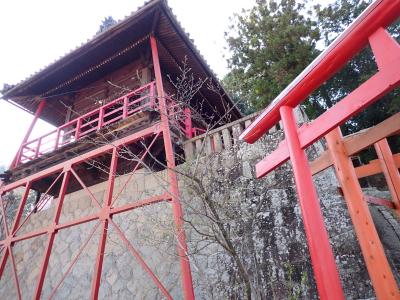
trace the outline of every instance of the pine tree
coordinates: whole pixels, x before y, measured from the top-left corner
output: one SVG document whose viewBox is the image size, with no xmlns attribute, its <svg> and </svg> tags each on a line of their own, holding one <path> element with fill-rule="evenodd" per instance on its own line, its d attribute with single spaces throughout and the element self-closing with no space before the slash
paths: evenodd
<svg viewBox="0 0 400 300">
<path fill-rule="evenodd" d="M 338 73 L 318 90 L 313 94 L 308 103 L 306 109 L 308 114 L 313 119 L 339 101 L 377 72 L 377 67 L 370 47 L 367 47 L 355 57 Z M 328 46 L 354 20 L 372 1 L 366 0 L 361 1 L 355 0 L 338 0 L 324 8 L 317 6 L 315 7 L 317 14 L 319 28 L 324 40 L 325 46 Z M 394 90 L 393 92 L 386 95 L 342 126 L 344 133 L 347 134 L 361 130 L 375 125 L 381 122 L 396 112 L 400 110 L 400 90 Z M 389 28 L 389 32 L 399 40 L 400 34 L 400 21 Z"/>
<path fill-rule="evenodd" d="M 224 80 L 227 87 L 235 96 L 241 98 L 243 102 L 257 109 L 264 108 L 309 64 L 318 53 L 315 47 L 316 43 L 319 39 L 319 32 L 315 22 L 311 20 L 310 14 L 306 11 L 304 2 L 293 0 L 257 0 L 255 7 L 234 17 L 234 22 L 230 28 L 230 32 L 226 34 L 229 49 L 232 55 L 228 61 L 231 70 Z"/>
</svg>

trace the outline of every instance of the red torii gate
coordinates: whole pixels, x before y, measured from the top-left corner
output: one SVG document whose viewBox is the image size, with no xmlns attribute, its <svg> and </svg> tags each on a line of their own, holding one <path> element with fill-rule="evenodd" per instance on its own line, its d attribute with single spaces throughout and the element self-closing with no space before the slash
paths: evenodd
<svg viewBox="0 0 400 300">
<path fill-rule="evenodd" d="M 344 296 L 333 254 L 325 227 L 311 172 L 304 149 L 389 92 L 400 85 L 400 46 L 385 29 L 400 16 L 400 0 L 376 0 L 273 101 L 259 117 L 244 131 L 240 138 L 249 143 L 254 143 L 281 119 L 284 127 L 285 137 L 276 150 L 256 165 L 256 173 L 257 179 L 264 176 L 288 160 L 291 159 L 307 239 L 317 287 L 321 299 L 343 299 Z M 333 152 L 336 170 L 346 198 L 353 198 L 347 204 L 372 282 L 378 299 L 400 299 L 400 293 L 388 263 L 367 206 L 363 198 L 358 182 L 354 181 L 354 170 L 344 150 L 340 133 L 338 128 L 326 139 Z M 369 43 L 372 49 L 379 71 L 338 103 L 315 120 L 298 128 L 293 113 L 293 108 L 303 102 L 309 95 L 337 72 L 353 57 Z M 400 207 L 400 203 L 394 203 L 396 208 Z"/>
</svg>

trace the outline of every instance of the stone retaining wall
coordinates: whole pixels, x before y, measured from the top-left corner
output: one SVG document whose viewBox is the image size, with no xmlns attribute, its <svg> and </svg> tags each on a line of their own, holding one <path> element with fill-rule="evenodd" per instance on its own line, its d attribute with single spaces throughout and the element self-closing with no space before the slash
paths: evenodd
<svg viewBox="0 0 400 300">
<path fill-rule="evenodd" d="M 235 142 L 230 148 L 189 162 L 178 167 L 181 173 L 196 167 L 198 176 L 207 188 L 207 192 L 220 209 L 241 258 L 250 275 L 255 292 L 253 299 L 318 299 L 289 162 L 261 180 L 254 179 L 254 164 L 275 148 L 283 135 L 278 130 L 253 145 Z M 164 202 L 117 215 L 113 218 L 176 300 L 182 299 L 179 264 L 176 254 L 176 241 L 171 206 Z M 347 299 L 364 299 L 374 296 L 343 199 L 336 192 L 337 183 L 331 170 L 327 170 L 315 178 L 327 227 L 337 261 Z M 240 299 L 243 294 L 243 286 L 237 276 L 237 266 L 219 243 L 209 241 L 186 223 L 186 227 L 195 291 L 197 299 Z M 104 255 L 104 262 L 99 298 L 104 299 L 163 299 L 162 294 L 128 251 L 111 226 L 108 233 L 108 241 Z M 47 299 L 65 271 L 98 221 L 94 221 L 59 231 L 56 237 L 41 297 Z M 57 290 L 54 299 L 84 299 L 90 297 L 91 283 L 100 232 L 98 227 L 93 236 L 62 285 Z M 23 299 L 31 299 L 35 288 L 39 267 L 46 242 L 46 235 L 16 243 L 14 253 Z M 150 173 L 143 170 L 132 178 L 115 204 L 119 206 L 165 192 L 166 172 Z M 200 213 L 202 205 L 201 196 L 196 193 L 187 177 L 179 176 L 181 199 L 185 209 L 185 218 L 197 225 L 196 229 L 211 228 Z M 84 190 L 66 196 L 60 223 L 94 213 L 95 209 Z M 44 227 L 49 224 L 57 200 L 53 200 L 49 208 L 34 214 L 21 229 L 21 233 Z M 0 282 L 0 299 L 16 299 L 15 289 L 9 263 Z M 104 184 L 98 184 L 89 189 L 101 203 L 106 188 Z M 129 175 L 117 177 L 114 195 L 118 194 Z"/>
</svg>

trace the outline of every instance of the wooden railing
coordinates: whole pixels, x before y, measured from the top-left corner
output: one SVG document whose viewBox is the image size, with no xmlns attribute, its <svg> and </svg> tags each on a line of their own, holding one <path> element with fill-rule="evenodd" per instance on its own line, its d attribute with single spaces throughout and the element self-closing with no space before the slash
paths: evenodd
<svg viewBox="0 0 400 300">
<path fill-rule="evenodd" d="M 188 107 L 182 103 L 178 103 L 173 100 L 170 96 L 166 96 L 166 101 L 168 109 L 168 114 L 170 126 L 179 130 L 182 135 L 189 139 L 204 133 L 206 130 L 202 128 L 196 127 L 195 122 L 193 122 L 193 111 Z"/>
<path fill-rule="evenodd" d="M 199 155 L 209 155 L 213 153 L 219 152 L 230 149 L 236 144 L 241 133 L 253 122 L 260 112 L 256 112 L 243 118 L 204 133 L 184 142 L 183 144 L 186 160 L 190 160 Z M 274 132 L 279 129 L 279 125 L 277 125 L 271 129 L 270 133 Z"/>
<path fill-rule="evenodd" d="M 22 145 L 18 153 L 16 165 L 33 160 L 45 154 L 56 150 L 59 148 L 76 141 L 108 125 L 128 117 L 147 108 L 154 109 L 156 105 L 155 96 L 155 83 L 151 82 L 106 104 L 71 121 L 59 127 L 47 134 L 33 140 L 27 142 Z"/>
<path fill-rule="evenodd" d="M 69 122 L 42 136 L 24 143 L 19 150 L 16 159 L 16 166 L 31 161 L 71 143 L 75 142 L 84 137 L 105 127 L 145 110 L 159 111 L 159 107 L 155 87 L 155 82 L 151 82 L 108 103 Z M 176 102 L 169 96 L 167 96 L 168 115 L 172 127 L 179 129 L 183 137 L 189 139 L 203 133 L 206 130 L 196 127 L 192 119 L 193 113 L 190 108 Z"/>
</svg>

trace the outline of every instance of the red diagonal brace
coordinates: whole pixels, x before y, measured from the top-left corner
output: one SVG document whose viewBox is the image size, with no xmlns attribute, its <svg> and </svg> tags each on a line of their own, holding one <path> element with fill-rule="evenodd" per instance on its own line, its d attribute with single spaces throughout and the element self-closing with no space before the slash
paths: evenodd
<svg viewBox="0 0 400 300">
<path fill-rule="evenodd" d="M 128 249 L 138 262 L 144 270 L 148 273 L 151 278 L 167 299 L 173 299 L 167 290 L 163 285 L 158 278 L 146 263 L 143 259 L 139 253 L 132 245 L 123 233 L 117 224 L 111 219 L 110 218 L 110 223 L 112 224 L 115 229 L 117 233 Z"/>
<path fill-rule="evenodd" d="M 58 202 L 56 208 L 55 214 L 53 218 L 53 223 L 49 227 L 49 235 L 43 257 L 36 289 L 34 299 L 39 300 L 40 298 L 43 285 L 48 265 L 56 233 L 56 225 L 58 224 L 67 187 L 69 181 L 70 173 L 70 166 L 66 166 L 64 169 L 64 175 L 59 194 Z"/>
<path fill-rule="evenodd" d="M 384 139 L 374 144 L 379 160 L 380 164 L 392 197 L 393 205 L 394 203 L 394 208 L 398 216 L 400 216 L 400 174 L 393 157 L 393 155 L 388 144 L 387 139 Z"/>
</svg>

